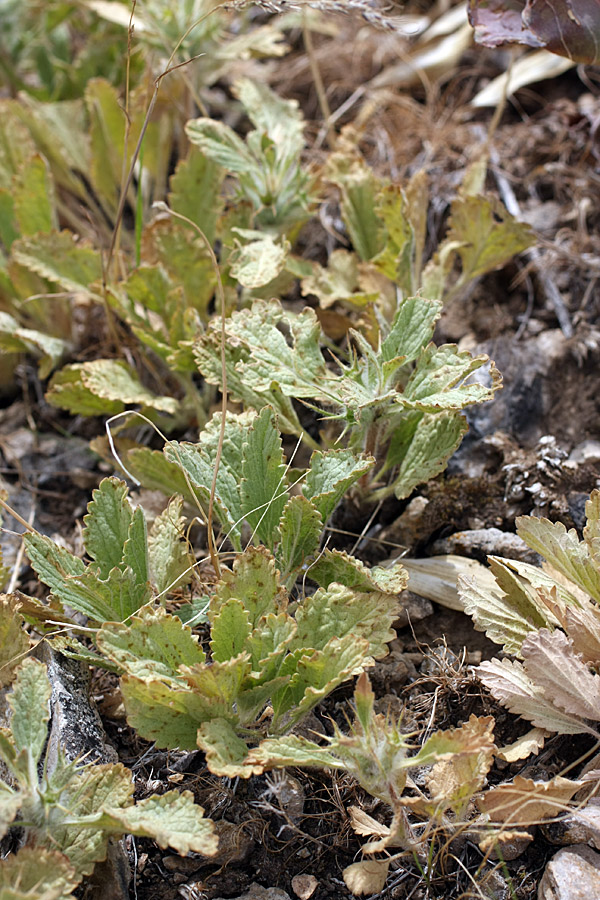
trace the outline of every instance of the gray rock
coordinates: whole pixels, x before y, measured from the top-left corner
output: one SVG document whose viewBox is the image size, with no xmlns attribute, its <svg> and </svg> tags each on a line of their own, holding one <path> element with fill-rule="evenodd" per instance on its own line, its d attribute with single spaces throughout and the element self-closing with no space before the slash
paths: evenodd
<svg viewBox="0 0 600 900">
<path fill-rule="evenodd" d="M 435 542 L 432 549 L 432 555 L 445 554 L 457 554 L 477 559 L 484 562 L 488 555 L 502 556 L 535 564 L 539 558 L 518 535 L 492 527 L 490 528 L 469 530 L 456 533 L 448 537 Z"/>
<path fill-rule="evenodd" d="M 585 845 L 576 845 L 559 851 L 548 864 L 538 888 L 538 900 L 593 900 L 600 897 L 600 854 Z"/>
</svg>

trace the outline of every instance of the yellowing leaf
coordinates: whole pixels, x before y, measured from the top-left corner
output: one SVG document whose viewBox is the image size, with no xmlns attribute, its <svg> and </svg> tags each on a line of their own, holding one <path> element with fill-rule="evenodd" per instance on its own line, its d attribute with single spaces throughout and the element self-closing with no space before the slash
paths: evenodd
<svg viewBox="0 0 600 900">
<path fill-rule="evenodd" d="M 235 778 L 239 777 L 248 778 L 256 774 L 261 774 L 264 770 L 264 764 L 248 762 L 248 747 L 237 735 L 230 723 L 223 719 L 214 719 L 201 725 L 198 730 L 198 746 L 205 753 L 207 765 L 210 771 L 222 777 Z"/>
<path fill-rule="evenodd" d="M 6 687 L 12 680 L 15 669 L 29 649 L 30 640 L 23 627 L 24 619 L 19 612 L 20 604 L 13 595 L 0 594 L 0 688 Z"/>
<path fill-rule="evenodd" d="M 462 263 L 462 281 L 469 281 L 504 265 L 514 256 L 532 245 L 534 238 L 530 227 L 511 216 L 498 200 L 492 196 L 460 196 L 453 201 L 451 209 L 450 227 L 446 239 L 449 244 L 455 244 Z"/>
<path fill-rule="evenodd" d="M 35 330 L 21 327 L 16 319 L 4 312 L 0 312 L 0 349 L 9 352 L 19 353 L 23 352 L 41 355 L 40 368 L 40 377 L 46 377 L 59 362 L 66 352 L 68 346 L 66 342 L 49 334 Z"/>
<path fill-rule="evenodd" d="M 518 534 L 530 547 L 542 556 L 556 569 L 600 603 L 600 568 L 591 555 L 587 543 L 579 541 L 575 529 L 567 530 L 561 522 L 552 523 L 547 519 L 524 515 L 516 520 Z"/>
<path fill-rule="evenodd" d="M 177 401 L 171 397 L 155 395 L 141 384 L 135 371 L 122 361 L 110 359 L 98 359 L 89 362 L 67 366 L 55 375 L 51 382 L 46 396 L 49 403 L 77 414 L 92 415 L 103 412 L 112 413 L 122 411 L 126 405 L 136 405 L 175 415 L 178 407 Z"/>
<path fill-rule="evenodd" d="M 225 603 L 232 597 L 240 600 L 248 613 L 251 626 L 255 627 L 263 616 L 284 611 L 287 606 L 287 598 L 285 590 L 281 587 L 273 558 L 265 548 L 249 547 L 244 553 L 237 556 L 234 562 L 233 571 L 224 569 L 215 594 L 211 600 L 210 613 L 211 621 Z"/>
<path fill-rule="evenodd" d="M 367 303 L 376 301 L 379 293 L 367 293 L 359 289 L 359 261 L 355 255 L 346 250 L 336 248 L 329 256 L 328 263 L 326 269 L 314 262 L 312 274 L 302 279 L 301 285 L 303 296 L 312 294 L 318 297 L 321 309 L 327 309 L 339 301 L 346 302 L 358 307 L 364 307 Z"/>
<path fill-rule="evenodd" d="M 101 263 L 99 253 L 86 244 L 76 242 L 74 235 L 65 230 L 60 232 L 41 233 L 15 241 L 12 247 L 12 256 L 16 262 L 67 291 L 90 293 L 90 286 L 101 279 Z"/>
<path fill-rule="evenodd" d="M 238 247 L 231 255 L 231 275 L 238 280 L 241 285 L 249 289 L 262 287 L 273 281 L 282 270 L 291 245 L 286 241 L 278 243 L 268 234 Z M 248 233 L 238 228 L 232 229 L 243 238 Z"/>
<path fill-rule="evenodd" d="M 493 733 L 494 721 L 492 717 L 479 718 L 471 714 L 469 721 L 457 728 L 439 733 L 428 740 L 426 746 L 434 750 L 436 739 L 443 753 L 444 742 L 448 739 L 450 752 L 444 752 L 444 757 L 434 765 L 427 779 L 427 784 L 433 800 L 438 807 L 451 808 L 456 815 L 462 815 L 473 796 L 483 785 L 492 763 L 495 747 L 493 741 Z"/>
<path fill-rule="evenodd" d="M 81 880 L 65 856 L 56 851 L 30 847 L 24 847 L 17 853 L 10 854 L 0 861 L 0 882 L 2 886 L 2 896 L 9 900 L 62 900 L 70 900 L 73 896 L 72 892 Z"/>
<path fill-rule="evenodd" d="M 385 655 L 388 651 L 387 643 L 393 639 L 394 634 L 391 625 L 398 612 L 398 605 L 396 597 L 378 592 L 359 592 L 340 584 L 333 583 L 327 588 L 320 588 L 312 595 L 305 598 L 296 611 L 297 634 L 294 643 L 295 648 L 310 647 L 322 650 L 330 639 L 352 635 L 356 638 L 365 638 L 369 643 L 369 654 L 378 658 Z"/>
<path fill-rule="evenodd" d="M 383 248 L 383 242 L 380 236 L 380 222 L 375 211 L 380 183 L 370 168 L 357 152 L 339 152 L 331 154 L 327 162 L 326 175 L 341 191 L 341 209 L 343 218 L 354 248 L 362 260 L 370 260 Z"/>
</svg>

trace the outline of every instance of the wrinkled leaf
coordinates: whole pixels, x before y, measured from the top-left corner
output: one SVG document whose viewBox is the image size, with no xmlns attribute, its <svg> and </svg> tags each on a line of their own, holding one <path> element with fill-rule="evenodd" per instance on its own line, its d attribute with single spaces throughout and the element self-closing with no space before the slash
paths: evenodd
<svg viewBox="0 0 600 900">
<path fill-rule="evenodd" d="M 206 856 L 212 856 L 217 852 L 218 842 L 212 821 L 203 817 L 203 808 L 194 803 L 193 794 L 189 791 L 180 792 L 173 790 L 164 794 L 149 797 L 123 809 L 106 809 L 99 818 L 98 824 L 107 829 L 109 828 L 119 833 L 126 832 L 139 836 L 152 838 L 162 848 L 171 847 L 184 857 L 190 852 L 200 853 Z"/>
<path fill-rule="evenodd" d="M 97 636 L 97 643 L 100 650 L 120 667 L 140 678 L 180 678 L 179 666 L 184 665 L 191 666 L 205 661 L 205 654 L 189 627 L 184 625 L 178 617 L 169 615 L 160 607 L 153 610 L 147 609 L 141 610 L 137 616 L 133 616 L 129 624 L 108 623 L 101 628 Z"/>
</svg>

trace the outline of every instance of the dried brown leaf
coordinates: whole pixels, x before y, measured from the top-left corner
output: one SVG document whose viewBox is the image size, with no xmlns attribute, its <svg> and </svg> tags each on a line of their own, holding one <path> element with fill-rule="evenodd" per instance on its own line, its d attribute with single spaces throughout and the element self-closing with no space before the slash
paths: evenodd
<svg viewBox="0 0 600 900">
<path fill-rule="evenodd" d="M 343 872 L 343 878 L 346 885 L 351 892 L 356 895 L 378 893 L 384 888 L 388 873 L 390 863 L 389 860 L 367 860 L 348 866 Z"/>
<path fill-rule="evenodd" d="M 481 811 L 489 815 L 491 820 L 495 822 L 509 823 L 524 827 L 534 824 L 546 818 L 558 815 L 564 811 L 568 802 L 582 786 L 581 781 L 574 781 L 558 776 L 546 782 L 539 782 L 517 775 L 512 782 L 487 791 L 477 802 Z"/>
<path fill-rule="evenodd" d="M 575 652 L 572 641 L 560 630 L 551 632 L 545 628 L 528 636 L 522 647 L 525 670 L 534 684 L 542 689 L 546 698 L 553 704 L 571 715 L 595 721 L 600 721 L 600 676 L 593 674 L 579 655 Z"/>
</svg>

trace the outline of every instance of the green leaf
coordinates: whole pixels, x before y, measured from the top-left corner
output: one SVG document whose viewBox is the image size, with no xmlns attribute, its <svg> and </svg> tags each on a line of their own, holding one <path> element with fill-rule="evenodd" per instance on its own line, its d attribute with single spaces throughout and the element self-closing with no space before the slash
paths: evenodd
<svg viewBox="0 0 600 900">
<path fill-rule="evenodd" d="M 7 189 L 0 187 L 0 240 L 4 246 L 5 250 L 8 252 L 14 242 L 20 235 L 16 219 L 14 213 L 14 203 L 12 195 Z M 1 269 L 5 268 L 4 254 L 1 256 L 2 264 Z M 4 278 L 8 279 L 7 274 Z"/>
<path fill-rule="evenodd" d="M 433 337 L 435 325 L 441 313 L 442 303 L 435 300 L 427 300 L 421 297 L 409 297 L 402 302 L 394 318 L 389 333 L 381 345 L 381 352 L 384 362 L 388 362 L 400 357 L 405 364 L 417 359 L 423 349 Z"/>
<path fill-rule="evenodd" d="M 517 534 L 534 550 L 546 559 L 548 563 L 588 594 L 597 602 L 600 602 L 600 568 L 591 553 L 588 544 L 579 540 L 575 529 L 567 530 L 561 522 L 552 523 L 548 519 L 529 516 L 523 516 L 516 519 Z"/>
<path fill-rule="evenodd" d="M 39 232 L 50 232 L 59 228 L 55 208 L 53 180 L 47 164 L 41 156 L 34 155 L 22 166 L 14 180 L 13 190 L 14 212 L 20 233 L 25 237 L 33 235 Z"/>
<path fill-rule="evenodd" d="M 170 180 L 169 204 L 172 209 L 190 219 L 200 227 L 211 245 L 214 243 L 217 219 L 222 205 L 220 190 L 224 175 L 223 169 L 192 147 L 187 158 L 179 162 Z"/>
<path fill-rule="evenodd" d="M 139 678 L 161 678 L 182 680 L 180 665 L 192 666 L 205 661 L 205 654 L 189 627 L 183 624 L 178 617 L 167 614 L 163 608 L 159 607 L 155 609 L 143 609 L 136 615 L 132 617 L 128 625 L 111 622 L 102 626 L 97 635 L 97 644 L 102 653 L 112 660 L 121 668 Z"/>
<path fill-rule="evenodd" d="M 40 364 L 40 377 L 44 378 L 48 376 L 51 370 L 60 362 L 68 347 L 67 343 L 61 339 L 39 331 L 21 327 L 17 321 L 7 313 L 0 311 L 0 349 L 9 352 L 18 352 L 32 353 L 42 357 Z"/>
<path fill-rule="evenodd" d="M 51 539 L 36 532 L 25 534 L 23 540 L 32 567 L 43 583 L 49 586 L 54 594 L 61 597 L 69 594 L 70 583 L 73 577 L 82 575 L 85 570 L 85 566 L 82 560 L 56 544 Z"/>
<path fill-rule="evenodd" d="M 211 772 L 222 777 L 234 778 L 239 777 L 248 778 L 263 771 L 263 767 L 259 765 L 247 765 L 248 748 L 244 741 L 236 734 L 235 730 L 228 721 L 221 719 L 215 719 L 201 725 L 198 730 L 198 747 L 206 754 L 206 764 Z"/>
<path fill-rule="evenodd" d="M 81 880 L 68 861 L 61 853 L 36 847 L 23 847 L 17 854 L 13 853 L 0 861 L 0 881 L 2 885 L 1 900 L 70 900 L 73 896 L 72 891 Z"/>
<path fill-rule="evenodd" d="M 91 155 L 90 176 L 95 191 L 112 214 L 116 213 L 122 176 L 126 115 L 116 90 L 110 83 L 100 78 L 93 78 L 86 84 L 85 99 L 90 121 L 89 131 Z M 129 127 L 134 124 L 130 116 Z"/>
<path fill-rule="evenodd" d="M 273 381 L 266 389 L 258 390 L 248 384 L 245 368 L 252 355 L 251 349 L 234 334 L 232 340 L 228 340 L 225 347 L 225 355 L 228 391 L 248 409 L 260 409 L 268 403 L 277 413 L 279 427 L 286 432 L 299 435 L 303 430 L 291 401 Z M 207 332 L 198 339 L 194 345 L 194 357 L 203 376 L 209 383 L 220 385 L 222 376 L 220 326 L 213 320 L 208 324 Z"/>
<path fill-rule="evenodd" d="M 174 366 L 179 371 L 195 371 L 190 350 L 185 366 L 182 357 L 181 343 L 193 339 L 201 326 L 195 310 L 189 307 L 182 288 L 176 281 L 172 281 L 162 265 L 142 265 L 130 274 L 127 280 L 109 288 L 108 301 L 118 310 L 119 316 L 129 323 L 137 337 L 163 359 L 168 361 L 175 355 L 179 356 Z"/>
<path fill-rule="evenodd" d="M 233 90 L 243 105 L 256 128 L 268 135 L 277 148 L 278 155 L 285 160 L 292 159 L 304 150 L 303 128 L 304 124 L 298 101 L 283 99 L 270 89 L 267 84 L 247 78 L 241 78 L 235 82 Z"/>
<path fill-rule="evenodd" d="M 125 619 L 151 599 L 149 584 L 139 582 L 138 578 L 130 568 L 121 571 L 117 566 L 111 570 L 106 580 L 100 579 L 93 565 L 86 569 L 82 561 L 47 538 L 36 533 L 31 533 L 24 536 L 25 545 L 32 566 L 42 581 L 50 587 L 53 593 L 61 601 L 98 622 Z"/>
<path fill-rule="evenodd" d="M 236 599 L 232 597 L 220 606 L 219 611 L 212 620 L 210 647 L 211 645 L 212 658 L 218 662 L 222 662 L 237 656 L 246 648 L 246 643 L 251 631 L 249 616 L 241 600 Z"/>
<path fill-rule="evenodd" d="M 170 496 L 174 493 L 182 495 L 186 502 L 196 509 L 197 501 L 180 464 L 176 461 L 171 462 L 162 451 L 136 447 L 126 452 L 125 463 L 129 471 L 145 487 L 152 490 L 160 490 L 163 494 Z"/>
<path fill-rule="evenodd" d="M 232 597 L 241 600 L 249 616 L 251 627 L 255 628 L 262 617 L 271 613 L 276 614 L 285 610 L 287 606 L 287 594 L 280 584 L 273 557 L 265 548 L 258 548 L 250 546 L 234 560 L 233 571 L 223 569 L 221 579 L 211 600 L 209 616 L 212 622 L 224 604 Z"/>
<path fill-rule="evenodd" d="M 239 488 L 243 454 L 243 444 L 247 437 L 249 427 L 255 416 L 252 412 L 238 415 L 228 414 L 226 418 L 224 437 L 216 482 L 215 499 L 215 511 L 236 549 L 241 549 L 241 526 L 243 519 Z M 181 470 L 186 473 L 200 500 L 207 509 L 220 440 L 221 413 L 216 413 L 203 431 L 197 444 L 172 442 L 167 443 L 164 448 L 164 455 L 170 463 L 179 465 Z"/>
<path fill-rule="evenodd" d="M 116 567 L 109 573 L 108 579 L 104 580 L 98 578 L 92 566 L 84 574 L 73 580 L 59 596 L 61 600 L 96 621 L 124 621 L 153 598 L 149 582 L 140 582 L 137 575 L 128 566 L 124 571 Z"/>
<path fill-rule="evenodd" d="M 368 642 L 364 639 L 348 634 L 341 638 L 333 638 L 320 650 L 314 652 L 306 651 L 299 651 L 293 656 L 287 658 L 294 663 L 294 670 L 288 685 L 273 694 L 272 703 L 274 712 L 273 721 L 273 731 L 283 727 L 288 728 L 303 717 L 326 696 L 340 684 L 363 671 L 364 667 L 370 664 L 368 653 Z"/>
<path fill-rule="evenodd" d="M 208 704 L 188 689 L 175 689 L 172 683 L 166 683 L 156 680 L 151 681 L 126 674 L 121 680 L 121 689 L 126 710 L 128 723 L 145 739 L 156 742 L 158 747 L 191 751 L 197 749 L 196 740 L 197 729 L 202 722 L 220 716 L 229 717 L 233 714 L 230 705 Z"/>
<path fill-rule="evenodd" d="M 132 521 L 129 528 L 128 536 L 123 549 L 123 566 L 131 570 L 138 585 L 146 585 L 149 581 L 149 568 L 148 549 L 147 528 L 145 516 L 142 507 L 137 507 L 134 512 Z"/>
<path fill-rule="evenodd" d="M 341 208 L 342 216 L 354 248 L 363 261 L 370 260 L 382 250 L 383 244 L 380 235 L 380 221 L 376 213 L 377 199 L 381 184 L 365 161 L 355 152 L 351 154 L 340 152 L 331 154 L 327 163 L 326 172 L 327 178 L 339 188 L 341 193 Z"/>
<path fill-rule="evenodd" d="M 21 661 L 22 657 L 29 651 L 30 640 L 23 628 L 24 620 L 19 611 L 20 605 L 14 595 L 0 594 L 0 688 L 4 688 L 11 683 L 15 669 Z"/>
<path fill-rule="evenodd" d="M 195 562 L 185 538 L 185 519 L 182 515 L 183 497 L 177 496 L 171 500 L 166 508 L 153 522 L 148 538 L 148 551 L 151 580 L 159 595 L 188 583 L 192 577 L 192 568 Z"/>
<path fill-rule="evenodd" d="M 311 501 L 301 496 L 294 496 L 289 499 L 283 511 L 279 525 L 280 543 L 277 557 L 277 561 L 282 573 L 282 579 L 286 580 L 290 577 L 295 577 L 297 572 L 304 564 L 306 559 L 312 556 L 318 548 L 321 534 L 323 530 L 323 524 L 321 516 Z"/>
<path fill-rule="evenodd" d="M 188 121 L 185 127 L 186 133 L 191 143 L 199 147 L 203 154 L 211 160 L 230 172 L 238 174 L 250 174 L 256 169 L 257 164 L 244 143 L 231 128 L 222 122 L 206 118 L 201 118 Z"/>
<path fill-rule="evenodd" d="M 327 377 L 326 367 L 319 347 L 320 325 L 313 310 L 305 308 L 299 316 L 285 312 L 277 300 L 256 300 L 250 309 L 234 312 L 226 321 L 227 341 L 236 346 L 236 363 L 231 367 L 236 369 L 246 389 L 250 388 L 264 398 L 258 408 L 269 402 L 268 394 L 276 381 L 282 393 L 295 397 L 313 397 L 320 394 L 319 382 Z M 207 347 L 208 335 L 213 331 L 220 331 L 220 323 L 210 323 L 207 335 L 200 338 L 196 346 L 196 357 L 201 371 L 212 379 L 212 372 L 206 373 L 203 363 L 204 355 L 201 351 Z M 291 333 L 292 347 L 288 343 L 279 326 L 287 327 Z M 241 401 L 245 402 L 244 392 L 237 391 L 235 383 L 230 386 Z"/>
<path fill-rule="evenodd" d="M 230 273 L 244 288 L 253 289 L 262 287 L 273 281 L 282 271 L 291 246 L 288 241 L 278 242 L 269 235 L 264 235 L 238 247 L 230 256 Z M 242 237 L 255 234 L 238 228 L 231 229 Z"/>
<path fill-rule="evenodd" d="M 248 429 L 246 439 L 242 446 L 243 453 L 242 466 L 242 480 L 240 484 L 240 500 L 242 513 L 252 529 L 256 539 L 268 547 L 273 547 L 277 538 L 279 521 L 288 498 L 287 481 L 280 435 L 275 426 L 271 409 L 265 406 Z"/>
<path fill-rule="evenodd" d="M 58 285 L 65 291 L 90 293 L 90 285 L 100 280 L 102 275 L 101 262 L 99 253 L 83 242 L 76 242 L 75 237 L 67 230 L 59 232 L 53 232 L 38 234 L 15 241 L 11 251 L 13 259 L 21 265 L 51 282 Z"/>
<path fill-rule="evenodd" d="M 23 792 L 11 792 L 9 788 L 2 783 L 0 786 L 0 839 L 4 837 L 14 820 L 21 807 L 24 797 Z M 8 759 L 12 762 L 13 756 L 7 759 L 7 755 L 2 752 L 2 746 L 0 743 L 0 756 L 12 773 L 13 767 L 8 765 Z M 2 864 L 0 861 L 0 880 L 4 875 Z"/>
<path fill-rule="evenodd" d="M 443 471 L 449 458 L 459 446 L 468 428 L 465 418 L 458 413 L 447 411 L 440 414 L 419 416 L 415 419 L 407 419 L 393 434 L 386 462 L 386 469 L 398 465 L 398 470 L 394 477 L 394 494 L 399 500 L 409 496 L 417 485 L 430 480 Z"/>
<path fill-rule="evenodd" d="M 170 218 L 158 217 L 152 223 L 145 227 L 142 236 L 141 253 L 145 263 L 155 266 L 160 265 L 167 272 L 174 287 L 179 286 L 183 288 L 186 304 L 197 311 L 202 319 L 207 319 L 208 306 L 214 294 L 216 279 L 214 268 L 204 239 L 188 225 Z"/>
<path fill-rule="evenodd" d="M 83 539 L 87 553 L 97 564 L 100 578 L 106 579 L 113 568 L 121 565 L 123 560 L 124 546 L 128 538 L 133 519 L 133 511 L 127 496 L 128 492 L 127 485 L 115 477 L 103 479 L 98 488 L 93 491 L 92 500 L 88 505 L 88 512 L 84 519 Z"/>
<path fill-rule="evenodd" d="M 106 806 L 117 807 L 131 803 L 133 788 L 131 773 L 123 764 L 88 765 L 70 776 L 65 787 L 64 782 L 54 788 L 64 817 L 52 826 L 38 842 L 50 849 L 57 848 L 64 853 L 79 875 L 90 875 L 96 863 L 106 857 L 108 834 L 98 828 L 96 822 L 89 828 L 84 827 L 86 817 L 96 817 L 99 810 Z M 59 773 L 56 769 L 51 778 L 56 779 Z M 50 792 L 53 787 L 51 779 Z"/>
<path fill-rule="evenodd" d="M 52 378 L 46 398 L 50 404 L 66 409 L 73 414 L 93 415 L 105 412 L 111 414 L 122 411 L 126 405 L 136 405 L 173 415 L 177 413 L 179 403 L 174 398 L 156 395 L 143 386 L 134 370 L 123 361 L 112 359 L 97 359 L 85 363 L 66 366 Z"/>
<path fill-rule="evenodd" d="M 10 726 L 16 753 L 25 752 L 31 760 L 31 768 L 35 772 L 47 739 L 48 723 L 50 717 L 49 706 L 51 691 L 45 665 L 32 658 L 25 659 L 19 669 L 11 692 L 8 696 L 8 702 L 12 711 Z"/>
<path fill-rule="evenodd" d="M 212 856 L 217 852 L 218 840 L 212 820 L 204 818 L 202 808 L 194 802 L 193 794 L 189 791 L 180 792 L 173 790 L 159 796 L 152 796 L 124 809 L 105 809 L 98 822 L 103 828 L 110 828 L 119 833 L 127 832 L 137 836 L 152 838 L 162 848 L 171 847 L 183 856 L 191 852 L 201 853 L 205 856 Z"/>
<path fill-rule="evenodd" d="M 341 584 L 332 583 L 328 588 L 319 588 L 313 595 L 305 597 L 296 610 L 297 633 L 292 646 L 297 648 L 308 647 L 320 650 L 333 638 L 343 638 L 347 635 L 354 635 L 357 639 L 364 638 L 368 641 L 368 653 L 378 658 L 386 655 L 388 651 L 387 644 L 396 636 L 391 626 L 398 613 L 397 597 L 376 591 L 360 592 Z"/>
<path fill-rule="evenodd" d="M 468 351 L 460 352 L 456 345 L 449 344 L 438 347 L 430 343 L 421 353 L 414 371 L 406 384 L 402 401 L 405 405 L 433 412 L 439 409 L 461 409 L 471 403 L 488 401 L 492 399 L 495 391 L 501 386 L 501 378 L 493 363 L 489 364 L 492 382 L 489 388 L 482 384 L 474 383 L 459 386 L 461 382 L 489 360 L 486 356 L 473 357 Z"/>
<path fill-rule="evenodd" d="M 374 458 L 369 456 L 359 456 L 348 450 L 332 450 L 330 451 L 316 451 L 311 455 L 310 466 L 302 488 L 304 496 L 311 501 L 322 517 L 323 522 L 327 521 L 340 500 L 347 492 L 351 485 L 368 472 L 375 464 Z"/>
<path fill-rule="evenodd" d="M 250 751 L 247 764 L 262 765 L 263 769 L 280 768 L 287 766 L 308 767 L 315 767 L 329 769 L 344 769 L 344 763 L 324 746 L 318 744 L 306 738 L 296 735 L 288 735 L 283 737 L 271 738 L 261 741 L 257 748 Z"/>
<path fill-rule="evenodd" d="M 377 567 L 370 569 L 360 560 L 342 551 L 325 549 L 316 562 L 311 565 L 309 574 L 311 579 L 327 589 L 334 582 L 357 591 L 386 593 L 397 596 L 407 587 L 408 579 L 408 573 L 402 564 L 398 563 L 389 568 Z"/>
</svg>

